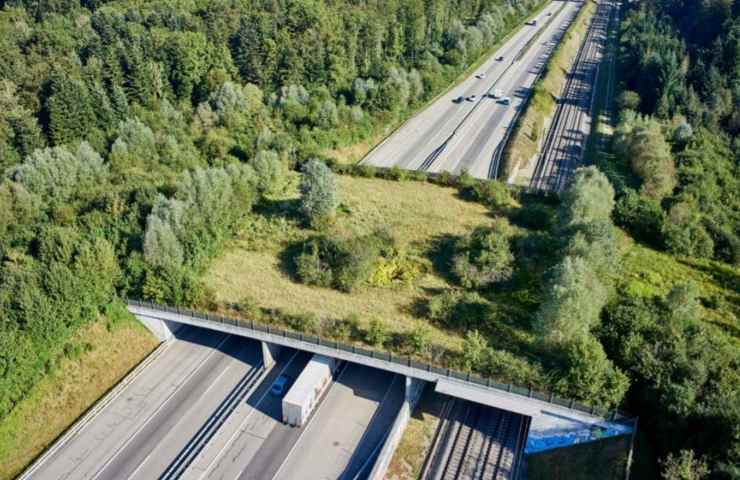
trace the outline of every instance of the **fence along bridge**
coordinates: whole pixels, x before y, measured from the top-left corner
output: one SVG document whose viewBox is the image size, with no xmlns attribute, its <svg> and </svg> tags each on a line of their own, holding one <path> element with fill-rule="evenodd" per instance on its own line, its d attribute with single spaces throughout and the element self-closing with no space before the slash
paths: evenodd
<svg viewBox="0 0 740 480">
<path fill-rule="evenodd" d="M 310 352 L 401 374 L 412 378 L 434 383 L 437 392 L 531 417 L 549 416 L 569 419 L 580 424 L 600 424 L 626 418 L 621 413 L 600 411 L 580 404 L 572 400 L 565 400 L 527 388 L 508 384 L 500 384 L 491 380 L 417 361 L 410 357 L 394 355 L 388 352 L 380 352 L 300 333 L 294 332 L 249 321 L 144 302 L 128 300 L 128 309 L 163 340 L 169 337 L 180 323 L 250 338 L 269 344 L 273 344 Z"/>
</svg>

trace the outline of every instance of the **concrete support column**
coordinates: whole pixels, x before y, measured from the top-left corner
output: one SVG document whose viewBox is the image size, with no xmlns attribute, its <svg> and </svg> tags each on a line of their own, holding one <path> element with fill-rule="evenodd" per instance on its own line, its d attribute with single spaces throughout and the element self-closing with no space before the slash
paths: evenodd
<svg viewBox="0 0 740 480">
<path fill-rule="evenodd" d="M 265 342 L 261 342 L 263 360 L 263 364 L 265 368 L 269 368 L 273 366 L 275 362 L 275 359 L 280 352 L 281 346 Z"/>
</svg>

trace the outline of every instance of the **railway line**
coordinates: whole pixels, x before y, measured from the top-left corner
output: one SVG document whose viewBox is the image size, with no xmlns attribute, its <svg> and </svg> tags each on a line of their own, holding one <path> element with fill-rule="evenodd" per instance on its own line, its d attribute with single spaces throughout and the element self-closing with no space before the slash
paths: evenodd
<svg viewBox="0 0 740 480">
<path fill-rule="evenodd" d="M 444 480 L 461 479 L 468 480 L 489 479 L 506 480 L 516 478 L 522 449 L 528 432 L 530 418 L 467 401 L 450 400 L 443 411 L 437 434 L 421 476 L 424 480 Z"/>
<path fill-rule="evenodd" d="M 586 144 L 591 128 L 591 120 L 592 100 L 596 85 L 600 62 L 605 50 L 609 23 L 615 10 L 613 0 L 602 0 L 599 4 L 584 41 L 580 48 L 567 79 L 554 116 L 547 134 L 530 183 L 532 190 L 559 192 L 565 189 L 575 168 L 582 162 Z"/>
</svg>

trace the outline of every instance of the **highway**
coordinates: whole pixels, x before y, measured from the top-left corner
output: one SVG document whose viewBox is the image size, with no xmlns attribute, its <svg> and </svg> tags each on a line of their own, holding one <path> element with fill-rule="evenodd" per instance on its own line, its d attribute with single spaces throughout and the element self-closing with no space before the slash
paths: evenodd
<svg viewBox="0 0 740 480">
<path fill-rule="evenodd" d="M 521 108 L 534 82 L 556 45 L 581 6 L 581 2 L 564 2 L 555 0 L 537 16 L 537 26 L 524 25 L 477 69 L 475 73 L 450 90 L 408 121 L 382 142 L 363 159 L 362 163 L 387 167 L 396 165 L 402 168 L 435 172 L 448 171 L 459 174 L 464 169 L 477 178 L 492 178 L 496 173 L 493 167 L 497 155 L 517 113 Z M 500 88 L 504 96 L 511 97 L 509 105 L 484 95 Z M 531 47 L 522 52 L 526 44 L 531 41 Z M 475 101 L 469 101 L 470 95 L 476 95 Z M 485 74 L 485 78 L 477 78 L 481 73 Z M 461 97 L 465 100 L 456 102 Z"/>
<path fill-rule="evenodd" d="M 404 383 L 400 376 L 358 364 L 348 364 L 330 390 L 289 454 L 273 477 L 261 477 L 277 480 L 289 480 L 298 478 L 315 479 L 354 479 L 356 475 L 370 473 L 362 468 L 393 421 L 403 399 Z"/>
<path fill-rule="evenodd" d="M 285 349 L 279 356 L 270 374 L 245 404 L 243 409 L 234 413 L 229 421 L 185 473 L 181 478 L 186 479 L 198 479 L 221 480 L 269 478 L 275 472 L 299 437 L 301 430 L 293 428 L 282 423 L 282 397 L 269 394 L 269 388 L 279 375 L 285 375 L 290 379 L 286 387 L 286 392 L 311 358 L 311 354 Z"/>
<path fill-rule="evenodd" d="M 614 0 L 601 0 L 595 13 L 590 27 L 569 75 L 558 103 L 554 118 L 548 131 L 529 184 L 532 189 L 544 191 L 562 192 L 567 186 L 574 171 L 582 163 L 588 138 L 591 132 L 593 97 L 598 75 L 599 67 L 607 47 L 608 26 L 616 11 Z"/>
<path fill-rule="evenodd" d="M 218 414 L 218 406 L 232 392 L 239 393 L 243 383 L 251 381 L 260 369 L 261 351 L 257 342 L 212 331 L 206 331 L 191 327 L 184 327 L 178 332 L 179 338 L 171 343 L 156 361 L 147 368 L 88 424 L 31 473 L 30 479 L 92 479 L 155 478 L 160 476 L 183 448 L 190 444 L 196 433 L 212 416 Z"/>
</svg>

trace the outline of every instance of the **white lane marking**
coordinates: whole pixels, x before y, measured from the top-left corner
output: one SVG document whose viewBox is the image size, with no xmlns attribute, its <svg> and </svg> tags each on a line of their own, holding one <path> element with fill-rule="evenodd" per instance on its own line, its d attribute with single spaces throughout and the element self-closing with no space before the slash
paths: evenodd
<svg viewBox="0 0 740 480">
<path fill-rule="evenodd" d="M 263 394 L 258 400 L 254 407 L 251 408 L 249 412 L 229 439 L 206 468 L 199 478 L 199 480 L 204 478 L 211 470 L 214 465 L 222 456 L 227 449 L 241 432 L 243 427 L 268 394 L 269 394 L 270 390 L 268 387 Z M 286 371 L 300 352 L 297 350 L 278 374 L 278 377 Z M 192 466 L 196 465 L 197 457 L 191 465 Z M 239 474 L 240 477 L 244 470 Z"/>
<path fill-rule="evenodd" d="M 98 470 L 92 477 L 92 480 L 96 480 L 102 473 L 136 436 L 148 425 L 175 394 L 199 371 L 209 358 L 215 354 L 231 335 L 226 334 L 222 340 L 200 363 L 183 381 L 159 406 L 145 421 L 142 425 L 134 431 L 134 432 L 124 443 Z"/>
<path fill-rule="evenodd" d="M 225 368 L 222 371 L 213 381 L 209 386 L 198 398 L 198 399 L 192 402 L 193 406 L 197 405 L 210 391 L 219 381 L 226 373 L 230 368 L 236 364 L 236 359 L 232 358 L 232 362 Z M 137 472 L 141 469 L 151 456 L 152 453 L 150 452 L 139 465 L 127 478 L 129 479 L 134 478 Z M 177 425 L 176 423 L 163 437 L 164 440 L 166 437 Z M 189 412 L 193 407 L 187 410 Z"/>
<path fill-rule="evenodd" d="M 111 404 L 137 379 L 143 374 L 152 363 L 162 355 L 175 342 L 171 340 L 167 340 L 162 343 L 126 376 L 105 396 L 100 401 L 94 405 L 90 411 L 79 419 L 60 440 L 59 440 L 20 476 L 17 480 L 27 480 L 53 456 L 58 451 L 64 447 L 71 439 L 80 433 L 100 414 Z"/>
</svg>

